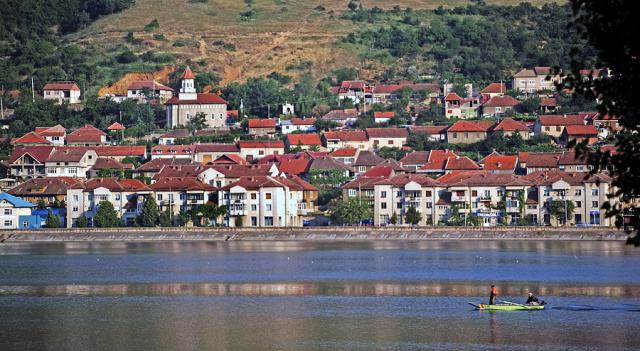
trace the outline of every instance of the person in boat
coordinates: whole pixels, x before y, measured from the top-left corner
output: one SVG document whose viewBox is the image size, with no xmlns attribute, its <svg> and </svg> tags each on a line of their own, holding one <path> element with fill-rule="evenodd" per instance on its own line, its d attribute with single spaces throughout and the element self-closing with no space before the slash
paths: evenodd
<svg viewBox="0 0 640 351">
<path fill-rule="evenodd" d="M 540 303 L 539 299 L 531 292 L 529 292 L 528 295 L 528 297 L 525 304 L 532 305 L 539 305 Z"/>
<path fill-rule="evenodd" d="M 495 300 L 497 296 L 497 288 L 494 286 L 496 285 L 491 285 L 491 290 L 489 302 L 489 305 L 493 305 L 495 304 Z"/>
</svg>

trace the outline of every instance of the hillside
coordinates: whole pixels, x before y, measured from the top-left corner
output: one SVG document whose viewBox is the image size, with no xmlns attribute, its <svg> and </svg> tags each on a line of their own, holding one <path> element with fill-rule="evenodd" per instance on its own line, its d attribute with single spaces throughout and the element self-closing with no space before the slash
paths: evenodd
<svg viewBox="0 0 640 351">
<path fill-rule="evenodd" d="M 101 18 L 86 28 L 67 37 L 69 41 L 94 51 L 112 53 L 127 48 L 139 55 L 150 52 L 170 58 L 180 65 L 190 59 L 198 71 L 214 71 L 221 79 L 221 85 L 255 76 L 264 76 L 276 71 L 296 78 L 306 71 L 317 77 L 323 77 L 337 67 L 350 66 L 362 68 L 360 75 L 364 78 L 371 78 L 384 70 L 384 63 L 370 61 L 364 68 L 359 57 L 364 48 L 351 45 L 337 44 L 338 39 L 352 32 L 385 25 L 385 23 L 357 23 L 340 17 L 347 11 L 347 1 L 325 0 L 314 1 L 292 0 L 247 0 L 243 2 L 236 0 L 137 0 L 133 6 L 119 13 Z M 403 9 L 410 7 L 415 10 L 466 5 L 469 1 L 404 0 L 393 2 L 375 0 L 362 2 L 363 8 L 368 9 L 376 6 L 387 10 L 397 5 Z M 128 71 L 158 69 L 158 65 L 139 64 L 126 67 Z M 101 80 L 116 81 L 126 72 L 118 71 L 104 74 Z M 518 4 L 520 0 L 486 1 L 491 4 Z M 540 5 L 550 1 L 534 0 L 533 5 Z M 132 32 L 134 40 L 126 40 L 127 32 Z M 156 18 L 158 26 L 149 25 Z"/>
</svg>

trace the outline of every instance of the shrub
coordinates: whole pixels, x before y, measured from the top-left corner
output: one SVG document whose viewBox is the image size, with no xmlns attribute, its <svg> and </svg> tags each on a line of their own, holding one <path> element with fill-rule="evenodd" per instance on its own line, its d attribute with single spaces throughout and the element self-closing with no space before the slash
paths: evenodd
<svg viewBox="0 0 640 351">
<path fill-rule="evenodd" d="M 153 31 L 159 28 L 160 27 L 159 23 L 157 19 L 153 19 L 151 22 L 146 25 L 145 24 L 144 30 L 148 32 Z"/>
<path fill-rule="evenodd" d="M 167 40 L 165 36 L 162 34 L 154 34 L 153 38 L 156 40 L 161 41 L 165 41 Z"/>
<path fill-rule="evenodd" d="M 124 64 L 135 62 L 139 59 L 138 58 L 132 51 L 128 50 L 124 51 L 118 55 L 116 59 L 119 63 Z"/>
</svg>

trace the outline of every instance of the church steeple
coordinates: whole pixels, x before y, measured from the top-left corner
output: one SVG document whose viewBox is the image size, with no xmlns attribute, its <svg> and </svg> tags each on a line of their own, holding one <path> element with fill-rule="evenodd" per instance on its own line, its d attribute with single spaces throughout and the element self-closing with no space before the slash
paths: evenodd
<svg viewBox="0 0 640 351">
<path fill-rule="evenodd" d="M 181 88 L 179 94 L 179 100 L 197 100 L 197 95 L 195 87 L 195 76 L 191 70 L 189 66 L 187 66 L 182 76 L 181 84 Z"/>
</svg>

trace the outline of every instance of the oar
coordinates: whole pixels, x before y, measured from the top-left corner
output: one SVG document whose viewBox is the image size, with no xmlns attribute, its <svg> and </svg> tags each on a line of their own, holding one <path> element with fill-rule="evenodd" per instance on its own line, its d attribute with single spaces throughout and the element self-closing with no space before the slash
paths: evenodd
<svg viewBox="0 0 640 351">
<path fill-rule="evenodd" d="M 506 303 L 506 304 L 518 306 L 528 309 L 530 309 L 530 307 L 525 305 L 511 302 L 507 301 L 501 301 L 502 303 Z"/>
</svg>

